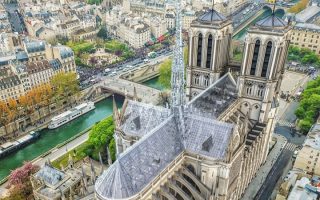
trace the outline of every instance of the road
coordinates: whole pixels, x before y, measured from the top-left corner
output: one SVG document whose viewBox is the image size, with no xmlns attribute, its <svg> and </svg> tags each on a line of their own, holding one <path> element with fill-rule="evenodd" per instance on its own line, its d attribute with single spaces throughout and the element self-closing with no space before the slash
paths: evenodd
<svg viewBox="0 0 320 200">
<path fill-rule="evenodd" d="M 273 166 L 267 177 L 267 178 L 257 194 L 254 199 L 255 200 L 269 200 L 275 187 L 276 186 L 279 179 L 282 175 L 283 174 L 285 169 L 293 154 L 295 147 L 296 146 L 291 144 L 293 143 L 287 143 L 277 160 Z"/>
</svg>

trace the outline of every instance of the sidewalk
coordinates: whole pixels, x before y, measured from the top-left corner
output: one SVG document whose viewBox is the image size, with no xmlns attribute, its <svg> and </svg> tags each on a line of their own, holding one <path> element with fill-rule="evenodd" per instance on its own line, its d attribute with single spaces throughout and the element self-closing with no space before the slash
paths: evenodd
<svg viewBox="0 0 320 200">
<path fill-rule="evenodd" d="M 254 199 L 254 198 L 263 184 L 273 166 L 274 163 L 278 158 L 283 148 L 286 144 L 287 142 L 286 138 L 282 136 L 277 134 L 273 134 L 273 138 L 276 138 L 277 141 L 273 148 L 269 153 L 265 163 L 261 166 L 256 175 L 256 177 L 254 177 L 249 185 L 245 191 L 245 192 L 242 198 L 243 200 L 247 200 Z"/>
<path fill-rule="evenodd" d="M 37 159 L 30 161 L 34 164 L 39 166 L 43 166 L 45 162 L 49 160 L 52 161 L 56 160 L 56 159 L 65 154 L 68 152 L 69 152 L 87 140 L 89 136 L 89 131 L 87 132 L 73 140 L 63 146 L 54 148 L 49 151 L 48 150 L 48 154 L 42 157 L 41 156 L 36 158 Z M 2 196 L 7 190 L 6 188 L 8 181 L 0 186 L 0 196 Z"/>
</svg>

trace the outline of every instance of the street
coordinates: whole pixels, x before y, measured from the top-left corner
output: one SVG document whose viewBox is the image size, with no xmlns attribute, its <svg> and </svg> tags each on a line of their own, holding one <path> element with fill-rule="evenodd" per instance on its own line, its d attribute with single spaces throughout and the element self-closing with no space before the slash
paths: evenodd
<svg viewBox="0 0 320 200">
<path fill-rule="evenodd" d="M 295 145 L 290 144 L 292 143 L 287 143 L 280 155 L 276 161 L 268 175 L 266 180 L 265 181 L 257 194 L 254 199 L 257 200 L 269 200 L 276 185 L 278 181 L 284 172 L 286 166 L 290 160 L 292 156 L 295 149 Z"/>
</svg>

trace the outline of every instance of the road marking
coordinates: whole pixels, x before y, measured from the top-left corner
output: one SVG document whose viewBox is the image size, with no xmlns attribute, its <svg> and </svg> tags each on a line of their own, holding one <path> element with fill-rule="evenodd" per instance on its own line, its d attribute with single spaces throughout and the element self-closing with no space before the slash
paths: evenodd
<svg viewBox="0 0 320 200">
<path fill-rule="evenodd" d="M 283 126 L 294 127 L 295 125 L 295 124 L 286 120 L 282 119 L 279 118 L 281 117 L 276 116 L 275 119 L 277 123 L 278 124 Z"/>
<path fill-rule="evenodd" d="M 285 149 L 286 149 L 290 151 L 294 152 L 297 146 L 298 145 L 296 145 L 292 143 L 287 143 L 287 146 L 286 144 Z"/>
</svg>

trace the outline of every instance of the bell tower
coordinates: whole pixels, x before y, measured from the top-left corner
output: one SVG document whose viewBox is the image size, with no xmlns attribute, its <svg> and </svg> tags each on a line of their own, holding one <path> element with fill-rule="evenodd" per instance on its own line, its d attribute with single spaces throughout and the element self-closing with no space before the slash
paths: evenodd
<svg viewBox="0 0 320 200">
<path fill-rule="evenodd" d="M 187 87 L 186 91 L 187 99 L 190 100 L 204 90 L 210 85 L 220 78 L 224 72 L 224 68 L 227 64 L 229 60 L 229 52 L 231 43 L 232 31 L 232 24 L 230 20 L 212 8 L 208 10 L 193 21 L 189 30 L 189 53 L 188 51 L 189 62 L 187 65 Z"/>
<path fill-rule="evenodd" d="M 249 114 L 249 119 L 260 123 L 267 123 L 269 114 L 272 113 L 272 108 L 275 107 L 284 71 L 284 67 L 290 41 L 290 26 L 281 19 L 274 15 L 274 11 L 271 15 L 259 21 L 253 26 L 249 28 L 245 41 L 244 52 L 239 79 L 238 87 L 239 96 L 241 100 L 241 112 Z"/>
</svg>

